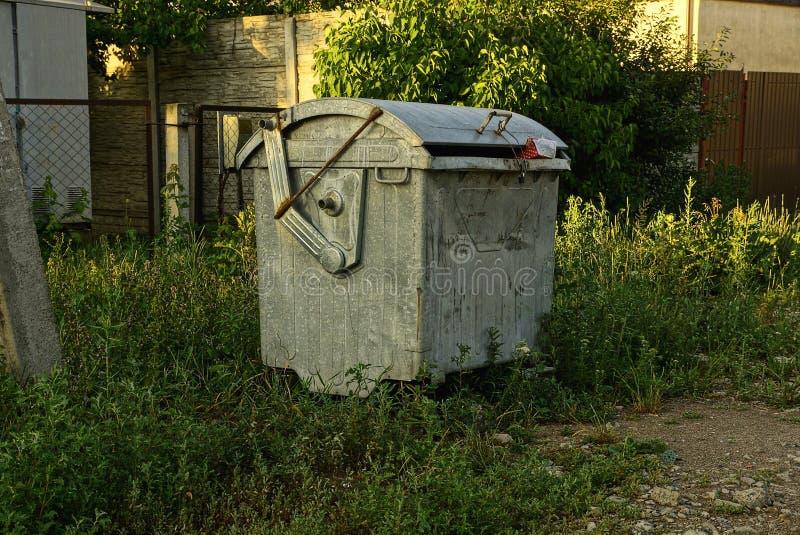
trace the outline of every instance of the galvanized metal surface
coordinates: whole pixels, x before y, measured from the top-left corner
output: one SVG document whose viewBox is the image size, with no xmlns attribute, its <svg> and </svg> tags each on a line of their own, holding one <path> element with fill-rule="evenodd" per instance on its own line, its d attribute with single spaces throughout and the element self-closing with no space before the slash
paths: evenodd
<svg viewBox="0 0 800 535">
<path fill-rule="evenodd" d="M 426 181 L 424 194 L 427 200 L 424 261 L 422 327 L 419 337 L 419 348 L 439 374 L 457 371 L 459 367 L 472 368 L 486 364 L 490 328 L 496 328 L 504 345 L 500 361 L 507 361 L 518 341 L 535 344 L 542 317 L 550 311 L 552 301 L 553 251 L 558 184 L 556 172 L 536 172 L 520 184 L 517 173 L 447 171 L 439 174 L 436 180 Z M 462 363 L 456 361 L 459 343 L 470 347 L 469 359 Z"/>
<path fill-rule="evenodd" d="M 291 129 L 293 124 L 319 115 L 345 115 L 366 117 L 373 106 L 381 108 L 388 116 L 378 121 L 416 146 L 494 146 L 523 145 L 529 137 L 544 138 L 556 141 L 562 150 L 568 146 L 551 131 L 531 118 L 504 110 L 450 106 L 437 104 L 400 102 L 374 99 L 358 99 L 330 98 L 303 102 L 283 112 L 282 121 L 285 129 Z M 477 131 L 492 110 L 513 115 L 505 128 L 505 135 L 499 135 L 494 132 L 505 117 L 499 116 L 493 117 L 482 134 Z"/>
<path fill-rule="evenodd" d="M 275 219 L 279 219 L 294 202 L 309 189 L 328 168 L 337 161 L 340 157 L 363 131 L 384 112 L 379 108 L 375 107 L 365 121 L 325 162 L 317 172 L 310 175 L 307 181 L 293 194 L 282 202 L 278 207 L 274 216 Z"/>
<path fill-rule="evenodd" d="M 4 51 L 0 55 L 0 83 L 3 87 L 3 91 L 10 97 L 17 96 L 16 88 L 17 84 L 17 50 L 15 20 L 15 16 L 13 12 L 14 7 L 11 3 L 0 2 L 0 50 Z"/>
<path fill-rule="evenodd" d="M 343 99 L 302 104 L 284 113 L 283 136 L 264 130 L 262 139 L 266 146 L 251 140 L 236 158 L 255 181 L 262 341 L 262 356 L 269 366 L 292 368 L 315 390 L 366 395 L 380 379 L 414 380 L 423 370 L 440 377 L 461 367 L 471 368 L 486 364 L 489 327 L 497 328 L 504 344 L 499 361 L 508 360 L 517 341 L 535 342 L 541 318 L 551 307 L 553 248 L 558 171 L 569 167 L 564 159 L 521 161 L 474 157 L 462 159 L 433 157 L 419 144 L 416 132 L 388 112 L 367 128 L 362 135 L 278 223 L 271 217 L 277 204 L 302 185 L 364 120 L 364 102 Z M 333 270 L 324 250 L 329 246 L 347 255 L 348 269 Z M 471 347 L 469 359 L 458 364 L 459 344 Z M 322 202 L 331 195 L 342 202 L 341 211 Z M 323 115 L 308 115 L 308 109 L 328 109 Z M 482 112 L 473 132 L 486 115 Z"/>
<path fill-rule="evenodd" d="M 317 216 L 316 221 L 304 214 L 313 214 L 319 207 L 319 202 L 311 193 L 300 202 L 297 207 L 290 206 L 279 221 L 289 232 L 323 267 L 329 273 L 337 273 L 346 268 L 354 265 L 359 261 L 360 245 L 360 225 L 363 206 L 363 177 L 358 176 L 357 171 L 351 171 L 348 175 L 355 175 L 348 182 L 349 187 L 341 183 L 342 174 L 332 170 L 323 183 L 327 187 L 326 192 L 338 186 L 339 190 L 333 189 L 344 199 L 343 191 L 348 197 L 348 214 L 342 218 L 323 217 L 321 222 Z M 290 197 L 288 166 L 280 130 L 263 130 L 263 134 L 273 206 L 278 207 Z M 351 231 L 343 240 L 339 226 Z M 310 172 L 306 172 L 304 178 L 307 184 Z M 336 224 L 340 221 L 345 221 L 345 225 Z M 336 245 L 330 241 L 337 241 Z"/>
<path fill-rule="evenodd" d="M 49 98 L 88 99 L 86 38 L 86 13 L 68 9 L 56 9 L 42 5 L 17 4 L 17 25 L 19 74 L 20 78 L 17 82 L 21 92 L 15 97 L 24 98 Z M 11 50 L 3 51 L 10 54 Z"/>
<path fill-rule="evenodd" d="M 86 12 L 104 13 L 109 14 L 114 13 L 115 9 L 109 7 L 99 3 L 92 2 L 88 0 L 14 0 L 9 3 L 37 5 L 40 6 L 74 10 Z"/>
</svg>

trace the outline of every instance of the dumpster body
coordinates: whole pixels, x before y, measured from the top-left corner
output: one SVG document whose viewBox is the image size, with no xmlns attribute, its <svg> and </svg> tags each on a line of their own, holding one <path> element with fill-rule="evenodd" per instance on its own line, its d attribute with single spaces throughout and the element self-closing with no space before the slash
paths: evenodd
<svg viewBox="0 0 800 535">
<path fill-rule="evenodd" d="M 269 366 L 293 369 L 313 390 L 366 396 L 380 379 L 414 380 L 424 373 L 443 379 L 448 372 L 509 360 L 517 341 L 535 342 L 542 316 L 550 312 L 558 173 L 570 167 L 560 150 L 566 146 L 550 131 L 522 115 L 505 116 L 492 110 L 428 104 L 340 98 L 306 101 L 282 112 L 275 122 L 263 125 L 237 155 L 237 165 L 254 180 L 258 258 L 262 357 Z M 540 139 L 559 151 L 554 159 L 515 159 L 529 139 Z M 278 207 L 328 163 L 332 163 L 278 220 L 274 216 Z M 495 328 L 503 345 L 499 355 L 487 355 L 490 328 Z M 348 138 L 367 123 L 358 137 L 348 145 Z"/>
</svg>

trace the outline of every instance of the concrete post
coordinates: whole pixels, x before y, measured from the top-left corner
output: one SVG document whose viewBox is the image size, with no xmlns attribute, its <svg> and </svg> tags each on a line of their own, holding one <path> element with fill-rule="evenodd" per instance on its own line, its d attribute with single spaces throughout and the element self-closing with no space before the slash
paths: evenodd
<svg viewBox="0 0 800 535">
<path fill-rule="evenodd" d="M 181 103 L 166 104 L 165 158 L 167 198 L 166 205 L 168 218 L 172 219 L 180 217 L 187 221 L 193 221 L 193 200 L 195 192 L 192 191 L 192 174 L 193 163 L 190 131 L 194 110 L 193 105 Z"/>
<path fill-rule="evenodd" d="M 60 362 L 61 356 L 60 342 L 55 323 L 29 199 L 24 186 L 19 159 L 2 88 L 0 86 L 0 354 L 5 357 L 6 366 L 21 382 L 46 374 Z"/>
<path fill-rule="evenodd" d="M 288 17 L 284 22 L 284 41 L 286 74 L 286 107 L 291 106 L 299 103 L 298 71 L 297 62 L 297 52 L 296 19 L 293 17 Z"/>
</svg>

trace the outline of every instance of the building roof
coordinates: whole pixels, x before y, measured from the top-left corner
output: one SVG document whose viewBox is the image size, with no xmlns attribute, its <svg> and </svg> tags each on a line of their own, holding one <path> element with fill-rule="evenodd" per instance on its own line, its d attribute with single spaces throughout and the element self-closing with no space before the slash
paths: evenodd
<svg viewBox="0 0 800 535">
<path fill-rule="evenodd" d="M 19 3 L 46 6 L 58 8 L 78 10 L 83 11 L 97 13 L 115 13 L 114 9 L 99 3 L 93 2 L 90 0 L 0 0 L 0 2 Z"/>
</svg>

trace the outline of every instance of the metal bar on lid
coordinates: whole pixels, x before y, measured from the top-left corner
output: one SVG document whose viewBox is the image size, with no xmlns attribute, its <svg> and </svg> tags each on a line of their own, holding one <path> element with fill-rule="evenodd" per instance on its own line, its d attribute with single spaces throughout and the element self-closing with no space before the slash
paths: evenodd
<svg viewBox="0 0 800 535">
<path fill-rule="evenodd" d="M 322 167 L 314 176 L 309 179 L 303 187 L 288 199 L 282 202 L 278 207 L 273 219 L 280 219 L 292 205 L 310 186 L 314 184 L 317 180 L 341 155 L 370 124 L 384 113 L 380 108 L 375 107 L 366 120 Z"/>
</svg>

